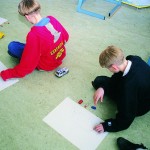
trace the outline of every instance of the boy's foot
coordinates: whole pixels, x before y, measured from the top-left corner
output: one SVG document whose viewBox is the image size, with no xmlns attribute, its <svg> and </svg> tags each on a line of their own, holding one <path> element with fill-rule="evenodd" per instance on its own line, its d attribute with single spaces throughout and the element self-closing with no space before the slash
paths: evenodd
<svg viewBox="0 0 150 150">
<path fill-rule="evenodd" d="M 121 137 L 120 136 L 117 140 L 117 144 L 119 148 L 119 150 L 138 150 L 138 149 L 142 150 L 147 149 L 143 144 L 135 144 Z"/>
</svg>

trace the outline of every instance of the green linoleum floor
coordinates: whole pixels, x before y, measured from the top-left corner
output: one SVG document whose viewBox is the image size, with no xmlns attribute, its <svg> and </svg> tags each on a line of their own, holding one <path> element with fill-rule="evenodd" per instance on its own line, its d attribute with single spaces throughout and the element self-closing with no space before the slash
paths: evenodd
<svg viewBox="0 0 150 150">
<path fill-rule="evenodd" d="M 68 96 L 75 101 L 82 99 L 90 105 L 94 105 L 92 99 L 94 91 L 91 85 L 91 81 L 98 75 L 112 75 L 106 70 L 99 67 L 98 58 L 101 51 L 109 45 L 113 44 L 123 49 L 126 55 L 132 54 L 141 56 L 146 62 L 150 55 L 150 8 L 138 9 L 124 4 L 111 18 L 106 17 L 105 21 L 76 12 L 77 0 L 70 0 L 66 1 L 56 0 L 40 0 L 42 7 L 42 16 L 52 15 L 58 19 L 66 28 L 70 35 L 70 39 L 67 45 L 67 55 L 61 67 L 65 66 L 69 68 L 70 72 L 65 76 L 61 78 L 54 77 L 54 71 L 50 72 L 40 72 L 36 70 L 31 74 L 19 80 L 19 82 L 12 86 L 0 92 L 0 149 L 3 150 L 74 150 L 78 149 L 41 120 L 63 100 Z M 31 25 L 17 13 L 17 7 L 20 0 L 1 0 L 0 5 L 0 17 L 8 19 L 10 23 L 0 27 L 0 31 L 5 32 L 5 37 L 0 40 L 0 60 L 8 67 L 12 67 L 19 62 L 16 59 L 9 57 L 7 53 L 7 46 L 10 41 L 15 40 L 22 42 L 25 42 L 26 35 L 30 29 Z M 133 142 L 139 143 L 143 143 L 150 148 L 150 112 L 144 116 L 136 118 L 131 126 L 126 130 L 115 133 L 110 133 L 98 147 L 97 150 L 118 150 L 116 143 L 116 139 L 120 136 L 124 137 Z M 106 98 L 102 104 L 99 103 L 96 111 L 92 110 L 88 106 L 87 109 L 99 117 L 105 119 L 115 116 L 116 108 L 115 104 Z M 102 11 L 106 14 L 108 6 L 104 4 L 101 8 L 97 8 L 99 0 L 94 1 L 93 6 L 91 1 L 87 0 L 84 6 L 91 10 Z"/>
</svg>

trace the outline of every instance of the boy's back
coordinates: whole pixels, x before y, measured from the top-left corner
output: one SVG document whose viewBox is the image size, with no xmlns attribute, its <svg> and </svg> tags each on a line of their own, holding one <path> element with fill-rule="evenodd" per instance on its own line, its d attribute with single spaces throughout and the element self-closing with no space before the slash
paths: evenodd
<svg viewBox="0 0 150 150">
<path fill-rule="evenodd" d="M 54 17 L 50 16 L 48 18 L 50 19 L 49 23 L 43 26 L 33 26 L 27 37 L 27 45 L 25 46 L 33 47 L 33 45 L 35 46 L 34 49 L 38 49 L 37 54 L 40 50 L 40 55 L 38 65 L 37 63 L 37 67 L 40 71 L 40 69 L 49 71 L 54 69 L 58 67 L 62 62 L 63 59 L 66 55 L 66 50 L 64 46 L 65 44 L 68 40 L 69 36 L 67 32 L 64 28 Z M 55 33 L 52 33 L 52 28 L 54 28 Z M 57 34 L 59 36 L 58 38 L 54 35 L 52 34 Z M 35 55 L 36 50 L 33 50 Z M 25 52 L 22 54 L 26 55 L 30 55 L 28 54 L 24 54 Z M 30 50 L 30 54 L 31 52 L 31 48 L 29 48 Z M 48 25 L 51 27 L 50 29 L 48 26 Z M 32 37 L 32 41 L 30 41 L 30 40 Z M 35 39 L 35 43 L 33 40 L 33 39 Z M 29 41 L 28 39 L 29 38 Z"/>
<path fill-rule="evenodd" d="M 19 3 L 18 8 L 18 12 L 27 19 L 30 23 L 34 25 L 31 29 L 27 36 L 26 40 L 26 44 L 15 41 L 11 42 L 8 47 L 8 53 L 12 56 L 20 59 L 20 63 L 13 68 L 10 68 L 1 72 L 0 75 L 4 81 L 10 78 L 20 78 L 30 73 L 36 68 L 40 70 L 45 70 L 50 71 L 58 67 L 62 62 L 62 61 L 66 55 L 65 43 L 68 41 L 69 36 L 67 32 L 64 28 L 54 17 L 50 16 L 51 17 L 42 18 L 42 17 L 40 13 L 41 7 L 39 3 L 35 0 L 23 0 Z"/>
</svg>

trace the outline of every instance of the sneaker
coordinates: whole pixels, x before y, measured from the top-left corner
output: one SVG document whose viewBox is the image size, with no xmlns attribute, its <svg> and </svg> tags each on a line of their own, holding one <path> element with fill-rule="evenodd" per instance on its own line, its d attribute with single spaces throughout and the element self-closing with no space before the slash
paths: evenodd
<svg viewBox="0 0 150 150">
<path fill-rule="evenodd" d="M 119 148 L 119 150 L 133 150 L 142 149 L 140 150 L 148 149 L 142 144 L 135 144 L 121 137 L 120 136 L 117 140 L 117 144 Z"/>
</svg>

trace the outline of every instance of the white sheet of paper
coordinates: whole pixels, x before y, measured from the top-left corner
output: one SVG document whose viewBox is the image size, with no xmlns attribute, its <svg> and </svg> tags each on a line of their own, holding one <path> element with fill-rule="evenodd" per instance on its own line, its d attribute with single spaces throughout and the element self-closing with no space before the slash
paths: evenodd
<svg viewBox="0 0 150 150">
<path fill-rule="evenodd" d="M 6 81 L 5 80 L 4 82 L 0 76 L 0 91 L 14 84 L 20 80 L 17 79 L 10 79 Z M 7 69 L 7 68 L 0 60 L 0 72 L 3 70 Z"/>
<path fill-rule="evenodd" d="M 101 134 L 94 131 L 93 128 L 96 124 L 98 124 L 103 121 L 102 120 L 83 107 L 79 104 L 75 102 L 69 98 L 64 99 L 59 105 L 44 118 L 43 121 L 48 124 L 48 125 L 54 129 L 63 136 L 74 145 L 81 150 L 95 150 L 97 147 L 106 136 L 108 134 L 107 132 L 101 133 Z"/>
<path fill-rule="evenodd" d="M 8 22 L 8 20 L 4 18 L 1 18 L 0 16 L 0 25 L 1 25 L 6 22 Z"/>
</svg>

